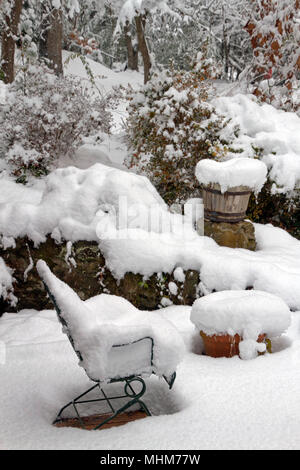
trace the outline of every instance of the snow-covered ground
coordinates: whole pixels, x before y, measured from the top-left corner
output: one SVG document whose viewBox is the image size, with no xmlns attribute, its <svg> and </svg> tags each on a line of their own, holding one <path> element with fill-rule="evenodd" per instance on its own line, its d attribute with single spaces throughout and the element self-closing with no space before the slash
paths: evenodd
<svg viewBox="0 0 300 470">
<path fill-rule="evenodd" d="M 169 391 L 166 384 L 155 377 L 149 378 L 146 402 L 153 413 L 152 417 L 117 428 L 95 432 L 54 428 L 51 424 L 60 406 L 88 387 L 88 379 L 77 363 L 77 359 L 61 329 L 53 311 L 23 311 L 16 314 L 8 313 L 0 318 L 0 449 L 74 448 L 91 449 L 174 449 L 237 448 L 241 449 L 286 448 L 300 448 L 300 242 L 281 229 L 255 224 L 257 252 L 219 247 L 213 240 L 200 236 L 191 228 L 183 241 L 175 225 L 181 216 L 170 215 L 172 231 L 165 231 L 157 227 L 151 232 L 151 243 L 147 237 L 147 228 L 136 215 L 144 215 L 153 205 L 157 214 L 167 216 L 167 208 L 148 180 L 124 170 L 123 161 L 127 152 L 120 126 L 126 114 L 124 101 L 114 113 L 114 133 L 96 147 L 88 142 L 76 152 L 73 159 L 61 160 L 60 167 L 46 179 L 32 180 L 25 186 L 16 184 L 6 172 L 0 173 L 0 232 L 5 235 L 1 242 L 4 247 L 13 246 L 15 237 L 27 235 L 38 244 L 48 234 L 58 241 L 62 238 L 72 241 L 84 238 L 97 241 L 101 235 L 101 249 L 105 255 L 108 267 L 119 278 L 127 271 L 138 272 L 146 276 L 163 271 L 170 272 L 176 269 L 198 269 L 201 274 L 200 290 L 206 294 L 213 290 L 242 289 L 249 287 L 279 295 L 293 311 L 290 329 L 282 338 L 273 342 L 273 354 L 266 354 L 251 361 L 242 361 L 237 357 L 230 359 L 215 359 L 200 355 L 201 343 L 190 320 L 190 307 L 169 307 L 156 313 L 169 319 L 178 329 L 187 345 L 188 351 L 178 369 L 178 376 L 173 390 Z M 240 125 L 236 146 L 245 148 L 242 156 L 253 156 L 253 147 L 264 147 L 264 159 L 276 183 L 284 190 L 292 190 L 300 184 L 300 119 L 295 114 L 278 111 L 269 105 L 260 106 L 245 94 L 215 99 L 216 109 L 232 118 L 230 126 Z M 130 238 L 104 237 L 103 227 L 112 229 L 113 215 L 106 207 L 117 208 L 119 196 L 126 196 L 130 204 L 143 203 L 130 220 Z M 143 75 L 127 71 L 118 73 L 90 61 L 97 84 L 105 93 L 114 85 L 139 85 Z M 11 291 L 12 275 L 0 258 L 0 296 Z M 79 58 L 69 64 L 66 71 L 87 79 L 86 71 Z M 5 89 L 0 89 L 0 100 L 4 99 Z"/>
<path fill-rule="evenodd" d="M 79 168 L 84 168 L 98 162 L 115 166 L 120 167 L 125 159 L 127 153 L 126 146 L 123 141 L 123 125 L 127 117 L 126 107 L 128 102 L 124 99 L 119 102 L 116 109 L 112 111 L 113 119 L 112 134 L 109 136 L 103 136 L 104 140 L 102 144 L 97 146 L 87 144 L 74 155 L 74 160 L 64 159 L 60 162 L 60 166 L 74 165 Z M 125 90 L 129 85 L 136 88 L 143 83 L 143 73 L 129 70 L 119 72 L 110 69 L 101 64 L 86 58 L 87 63 L 93 75 L 97 88 L 104 96 L 114 88 L 123 87 Z M 82 78 L 83 83 L 86 83 L 87 87 L 91 87 L 90 78 L 83 63 L 79 57 L 68 61 L 70 53 L 64 50 L 63 55 L 65 74 L 72 75 Z"/>
<path fill-rule="evenodd" d="M 200 337 L 194 335 L 194 328 L 189 319 L 191 308 L 178 306 L 158 311 L 178 328 L 188 347 L 188 352 L 177 370 L 177 377 L 173 389 L 169 391 L 166 383 L 153 376 L 147 380 L 147 394 L 145 400 L 154 416 L 116 428 L 94 432 L 74 429 L 60 429 L 50 425 L 61 406 L 86 389 L 90 384 L 84 372 L 77 364 L 78 360 L 67 339 L 63 334 L 53 311 L 23 311 L 16 314 L 7 314 L 0 320 L 0 340 L 7 344 L 5 365 L 0 363 L 0 414 L 1 418 L 0 437 L 0 449 L 210 449 L 300 449 L 300 312 L 293 313 L 292 325 L 285 336 L 273 344 L 274 353 L 265 355 L 249 361 L 242 361 L 238 357 L 213 359 L 196 353 L 200 345 Z"/>
</svg>

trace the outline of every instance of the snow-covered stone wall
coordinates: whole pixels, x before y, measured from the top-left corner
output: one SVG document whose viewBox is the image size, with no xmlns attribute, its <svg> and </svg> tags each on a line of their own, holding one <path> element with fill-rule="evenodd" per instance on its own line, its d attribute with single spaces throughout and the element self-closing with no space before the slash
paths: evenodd
<svg viewBox="0 0 300 470">
<path fill-rule="evenodd" d="M 190 270 L 184 272 L 181 268 L 175 269 L 173 273 L 155 273 L 145 280 L 141 274 L 126 273 L 119 282 L 105 266 L 105 261 L 96 242 L 84 241 L 77 242 L 72 245 L 69 243 L 57 244 L 50 237 L 36 249 L 30 240 L 18 238 L 14 247 L 8 248 L 1 253 L 8 266 L 14 267 L 14 294 L 18 299 L 18 304 L 10 305 L 9 298 L 0 305 L 0 315 L 6 311 L 17 311 L 30 308 L 40 310 L 53 307 L 46 295 L 44 288 L 35 266 L 38 259 L 44 259 L 56 275 L 70 285 L 78 294 L 84 300 L 102 293 L 108 293 L 124 297 L 140 309 L 153 310 L 163 306 L 174 304 L 180 304 L 191 305 L 196 298 L 197 288 L 199 281 L 199 272 Z M 12 270 L 6 266 L 9 274 Z"/>
</svg>

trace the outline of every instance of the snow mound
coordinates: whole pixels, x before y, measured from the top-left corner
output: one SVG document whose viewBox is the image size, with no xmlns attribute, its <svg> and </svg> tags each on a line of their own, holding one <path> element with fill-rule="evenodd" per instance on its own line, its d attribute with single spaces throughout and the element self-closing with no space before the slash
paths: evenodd
<svg viewBox="0 0 300 470">
<path fill-rule="evenodd" d="M 184 237 L 171 233 L 147 233 L 139 229 L 140 239 L 120 238 L 101 240 L 99 246 L 106 260 L 106 265 L 117 279 L 121 279 L 128 272 L 138 273 L 147 277 L 159 272 L 172 273 L 177 267 L 186 270 L 193 269 L 199 271 L 201 279 L 200 288 L 205 293 L 209 293 L 214 290 L 218 291 L 244 289 L 248 287 L 278 295 L 293 309 L 300 309 L 300 242 L 281 229 L 268 225 L 255 224 L 255 231 L 257 242 L 257 251 L 253 252 L 248 250 L 223 247 L 218 246 L 211 238 L 199 236 L 191 232 Z"/>
<path fill-rule="evenodd" d="M 223 162 L 219 162 L 209 159 L 202 160 L 197 164 L 195 172 L 197 178 L 200 184 L 207 185 L 212 183 L 216 183 L 220 185 L 222 193 L 233 187 L 242 186 L 246 186 L 252 189 L 257 194 L 261 189 L 266 180 L 267 172 L 267 166 L 261 161 L 248 158 L 235 158 Z"/>
<path fill-rule="evenodd" d="M 74 349 L 80 352 L 82 359 L 80 363 L 92 380 L 100 381 L 137 374 L 144 375 L 150 375 L 153 371 L 159 376 L 170 377 L 183 357 L 185 347 L 182 339 L 175 327 L 169 322 L 153 312 L 144 312 L 137 309 L 128 301 L 120 297 L 102 294 L 83 302 L 69 286 L 57 278 L 50 270 L 44 261 L 40 260 L 37 265 L 38 272 L 52 293 L 74 341 Z M 151 342 L 149 338 L 153 338 L 153 364 L 151 364 Z"/>
<path fill-rule="evenodd" d="M 196 300 L 193 305 L 191 313 L 191 320 L 199 330 L 203 330 L 206 335 L 221 334 L 238 334 L 245 339 L 249 339 L 256 340 L 259 334 L 265 333 L 270 337 L 277 337 L 287 330 L 290 325 L 291 317 L 289 308 L 282 299 L 272 294 L 266 292 L 250 290 L 243 291 L 235 290 L 230 291 L 216 292 Z"/>
<path fill-rule="evenodd" d="M 248 360 L 253 359 L 257 357 L 257 353 L 264 353 L 266 350 L 266 344 L 261 342 L 258 342 L 252 339 L 248 339 L 241 341 L 239 344 L 239 354 L 241 358 L 241 359 Z"/>
<path fill-rule="evenodd" d="M 99 88 L 104 92 L 109 92 L 114 87 L 122 86 L 127 87 L 130 83 L 133 87 L 143 83 L 143 74 L 135 71 L 127 70 L 120 73 L 109 68 L 102 64 L 87 57 L 82 61 L 80 57 L 75 57 L 73 53 L 63 50 L 64 71 L 65 75 L 73 75 L 85 79 L 90 86 L 92 86 L 89 75 L 86 68 L 85 63 L 86 62 L 93 75 L 98 88 Z"/>
<path fill-rule="evenodd" d="M 283 300 L 276 296 L 268 293 L 256 290 L 245 291 L 234 290 L 230 291 L 216 292 L 196 300 L 193 305 L 190 318 L 198 330 L 210 336 L 228 334 L 232 336 L 238 334 L 243 339 L 239 344 L 239 354 L 242 359 L 247 360 L 255 358 L 258 353 L 262 353 L 266 351 L 266 344 L 257 341 L 260 334 L 265 334 L 270 338 L 279 336 L 289 328 L 291 321 L 291 315 L 288 307 Z"/>
<path fill-rule="evenodd" d="M 67 341 L 67 338 L 61 335 L 61 328 L 57 320 L 57 316 L 53 310 L 38 311 L 31 309 L 25 309 L 20 311 L 17 313 L 6 313 L 1 317 L 0 326 L 0 338 L 8 347 L 35 344 L 44 344 L 62 341 Z"/>
<path fill-rule="evenodd" d="M 45 240 L 48 233 L 57 241 L 63 239 L 73 241 L 81 240 L 94 241 L 98 240 L 96 231 L 98 224 L 109 214 L 114 221 L 118 214 L 121 197 L 130 213 L 127 221 L 130 227 L 140 226 L 141 216 L 150 206 L 154 206 L 157 210 L 166 211 L 167 207 L 155 189 L 146 177 L 127 172 L 98 163 L 85 170 L 69 167 L 55 170 L 46 178 L 43 193 L 40 200 L 36 197 L 32 203 L 18 201 L 11 203 L 0 204 L 0 233 L 5 236 L 14 238 L 27 236 L 34 241 L 36 245 Z"/>
<path fill-rule="evenodd" d="M 292 191 L 300 187 L 300 118 L 295 113 L 279 110 L 268 104 L 261 105 L 256 102 L 254 97 L 240 94 L 230 97 L 220 97 L 215 99 L 213 103 L 218 112 L 230 119 L 229 123 L 224 130 L 222 137 L 226 140 L 235 132 L 238 125 L 240 130 L 234 144 L 237 149 L 243 149 L 240 157 L 254 157 L 257 153 L 257 149 L 262 149 L 263 155 L 262 159 L 268 167 L 270 179 L 274 182 L 273 191 L 285 193 Z M 237 156 L 234 152 L 233 156 Z"/>
</svg>

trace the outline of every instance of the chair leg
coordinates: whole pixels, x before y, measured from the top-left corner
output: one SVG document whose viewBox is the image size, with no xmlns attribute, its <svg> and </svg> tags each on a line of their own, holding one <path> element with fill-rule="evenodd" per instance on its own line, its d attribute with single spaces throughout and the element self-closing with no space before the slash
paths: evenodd
<svg viewBox="0 0 300 470">
<path fill-rule="evenodd" d="M 140 410 L 142 410 L 149 416 L 151 416 L 149 409 L 141 399 L 146 390 L 146 385 L 144 381 L 141 377 L 132 377 L 134 378 L 121 379 L 119 380 L 125 382 L 124 389 L 125 395 L 108 397 L 99 382 L 98 383 L 84 392 L 62 407 L 53 423 L 56 424 L 65 420 L 62 416 L 63 413 L 67 408 L 72 407 L 75 412 L 81 427 L 86 430 L 86 427 L 76 405 L 88 403 L 93 403 L 105 401 L 108 405 L 112 413 L 111 415 L 94 428 L 94 430 L 101 428 L 105 424 L 111 421 L 117 416 L 136 404 L 140 404 Z M 99 398 L 87 400 L 82 400 L 86 395 L 96 388 L 98 388 L 104 398 Z M 126 404 L 116 410 L 114 408 L 111 402 L 112 400 L 124 398 L 130 399 L 126 403 Z M 138 393 L 134 391 L 133 384 L 134 382 L 138 382 L 142 387 Z"/>
<path fill-rule="evenodd" d="M 146 390 L 146 385 L 144 381 L 141 377 L 134 377 L 134 378 L 126 380 L 126 383 L 124 389 L 125 392 L 128 397 L 136 399 L 136 403 L 139 403 L 141 410 L 144 410 L 148 416 L 152 416 L 148 408 L 142 400 L 139 399 L 144 395 L 144 394 Z M 139 394 L 136 394 L 131 384 L 131 383 L 135 381 L 139 381 L 142 385 L 142 388 Z"/>
</svg>

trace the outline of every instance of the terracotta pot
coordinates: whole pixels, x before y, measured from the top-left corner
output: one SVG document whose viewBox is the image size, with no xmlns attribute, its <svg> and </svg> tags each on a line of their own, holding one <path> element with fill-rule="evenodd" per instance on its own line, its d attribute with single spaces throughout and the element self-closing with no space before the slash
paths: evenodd
<svg viewBox="0 0 300 470">
<path fill-rule="evenodd" d="M 227 334 L 225 335 L 214 335 L 210 336 L 206 335 L 203 331 L 200 331 L 200 336 L 202 337 L 204 344 L 205 354 L 212 357 L 232 357 L 239 354 L 239 344 L 242 339 L 237 333 L 233 336 Z M 263 342 L 266 338 L 266 334 L 260 334 L 258 337 L 257 342 Z"/>
<path fill-rule="evenodd" d="M 221 189 L 219 184 L 212 184 L 203 188 L 202 192 L 204 208 L 204 214 L 205 218 L 213 222 L 224 222 L 235 223 L 244 220 L 246 213 L 251 193 L 251 189 L 245 186 L 239 186 L 229 189 L 225 193 L 221 193 Z"/>
</svg>

